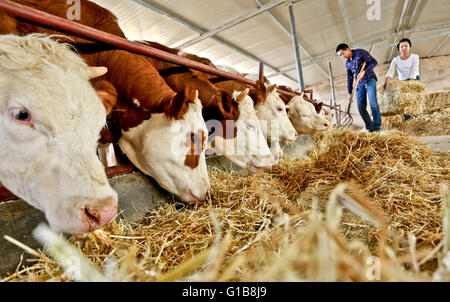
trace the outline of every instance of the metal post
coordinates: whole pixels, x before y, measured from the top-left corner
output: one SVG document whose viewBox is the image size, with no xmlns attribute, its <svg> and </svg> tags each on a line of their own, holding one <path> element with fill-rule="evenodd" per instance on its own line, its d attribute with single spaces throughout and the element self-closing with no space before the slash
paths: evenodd
<svg viewBox="0 0 450 302">
<path fill-rule="evenodd" d="M 298 78 L 298 84 L 300 91 L 304 91 L 304 83 L 302 70 L 301 61 L 298 43 L 297 38 L 297 34 L 295 22 L 294 9 L 292 4 L 290 5 L 289 6 L 289 10 L 291 29 L 292 36 L 294 48 L 296 62 Z"/>
<path fill-rule="evenodd" d="M 332 102 L 331 106 L 334 107 L 335 113 L 336 123 L 338 126 L 339 122 L 338 111 L 336 105 L 336 99 L 335 92 L 333 75 L 332 71 L 331 62 L 332 61 L 328 60 L 328 66 L 330 78 L 330 82 L 332 98 Z"/>
</svg>

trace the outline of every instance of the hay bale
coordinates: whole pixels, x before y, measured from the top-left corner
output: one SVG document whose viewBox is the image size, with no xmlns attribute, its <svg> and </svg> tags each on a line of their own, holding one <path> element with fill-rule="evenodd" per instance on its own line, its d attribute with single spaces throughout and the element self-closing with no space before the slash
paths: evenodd
<svg viewBox="0 0 450 302">
<path fill-rule="evenodd" d="M 379 103 L 381 114 L 385 116 L 390 115 L 395 115 L 404 113 L 411 114 L 417 114 L 423 112 L 424 100 L 424 93 L 426 86 L 418 81 L 390 81 L 385 91 L 380 87 L 377 92 L 378 94 L 377 98 Z"/>
<path fill-rule="evenodd" d="M 433 92 L 425 94 L 424 99 L 424 112 L 427 113 L 432 113 L 434 112 L 443 110 L 447 108 L 450 108 L 450 90 L 444 90 L 446 91 L 441 91 Z"/>
</svg>

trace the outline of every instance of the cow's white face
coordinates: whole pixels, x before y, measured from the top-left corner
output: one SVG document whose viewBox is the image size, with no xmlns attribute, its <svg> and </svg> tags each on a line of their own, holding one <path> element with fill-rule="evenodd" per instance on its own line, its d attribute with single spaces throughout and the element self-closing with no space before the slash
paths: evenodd
<svg viewBox="0 0 450 302">
<path fill-rule="evenodd" d="M 279 96 L 275 89 L 268 92 L 264 102 L 257 103 L 255 106 L 256 113 L 260 121 L 261 129 L 271 148 L 272 153 L 276 161 L 282 157 L 281 150 L 279 146 L 279 142 L 284 142 L 295 141 L 298 136 L 296 131 L 288 117 L 286 106 Z"/>
<path fill-rule="evenodd" d="M 232 139 L 225 139 L 219 136 L 213 138 L 212 145 L 216 152 L 223 155 L 232 162 L 239 166 L 248 170 L 253 173 L 272 167 L 274 160 L 260 127 L 259 120 L 256 114 L 252 99 L 247 95 L 248 90 L 242 93 L 235 91 L 232 98 L 238 100 L 239 118 L 234 123 L 236 130 L 236 136 Z"/>
<path fill-rule="evenodd" d="M 336 123 L 335 117 L 335 113 L 334 109 L 326 108 L 327 107 L 322 107 L 321 111 L 319 113 L 325 117 L 331 125 L 335 125 Z"/>
<path fill-rule="evenodd" d="M 100 227 L 114 218 L 117 212 L 117 195 L 109 185 L 104 169 L 96 154 L 97 143 L 101 129 L 106 124 L 106 110 L 89 82 L 89 69 L 85 63 L 67 47 L 42 36 L 34 36 L 18 37 L 9 35 L 0 37 L 0 180 L 6 188 L 38 209 L 44 211 L 51 228 L 56 231 L 70 233 L 83 233 Z"/>
<path fill-rule="evenodd" d="M 326 130 L 330 125 L 329 121 L 322 115 L 316 112 L 314 105 L 307 101 L 303 99 L 303 96 L 295 96 L 288 102 L 288 115 L 294 127 L 299 134 L 313 134 L 318 131 Z"/>
<path fill-rule="evenodd" d="M 120 148 L 141 171 L 154 178 L 160 186 L 179 197 L 182 201 L 192 202 L 206 198 L 210 188 L 205 156 L 207 129 L 202 114 L 202 106 L 197 93 L 194 103 L 190 103 L 188 110 L 181 120 L 171 120 L 164 114 L 152 114 L 151 118 L 143 122 L 138 126 L 124 132 L 119 142 Z"/>
</svg>

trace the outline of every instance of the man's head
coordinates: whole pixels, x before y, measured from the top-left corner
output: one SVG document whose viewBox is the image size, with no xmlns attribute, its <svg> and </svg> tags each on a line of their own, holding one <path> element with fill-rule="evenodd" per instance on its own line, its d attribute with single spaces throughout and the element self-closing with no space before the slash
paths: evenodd
<svg viewBox="0 0 450 302">
<path fill-rule="evenodd" d="M 398 50 L 403 54 L 408 54 L 412 45 L 411 41 L 407 38 L 402 38 L 404 39 L 401 39 L 397 46 Z"/>
<path fill-rule="evenodd" d="M 336 49 L 336 53 L 341 57 L 345 59 L 349 59 L 351 56 L 352 51 L 351 50 L 347 44 L 343 43 L 342 43 L 338 45 Z"/>
</svg>

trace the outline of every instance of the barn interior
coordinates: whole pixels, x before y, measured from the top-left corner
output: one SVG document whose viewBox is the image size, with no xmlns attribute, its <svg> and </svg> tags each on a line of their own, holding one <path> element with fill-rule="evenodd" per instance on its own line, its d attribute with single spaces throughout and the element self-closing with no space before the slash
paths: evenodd
<svg viewBox="0 0 450 302">
<path fill-rule="evenodd" d="M 253 176 L 219 156 L 209 157 L 207 161 L 212 190 L 210 199 L 203 203 L 185 204 L 163 189 L 151 178 L 140 172 L 122 157 L 118 166 L 109 168 L 109 181 L 118 194 L 120 214 L 109 226 L 90 233 L 51 240 L 52 232 L 41 227 L 41 233 L 48 240 L 46 249 L 33 236 L 33 231 L 45 218 L 42 213 L 14 196 L 0 185 L 0 274 L 4 281 L 344 281 L 450 281 L 449 251 L 450 199 L 449 183 L 450 119 L 450 2 L 445 0 L 384 0 L 364 1 L 340 0 L 92 0 L 115 14 L 122 29 L 130 40 L 149 40 L 209 59 L 217 66 L 228 66 L 240 73 L 258 73 L 261 62 L 264 66 L 264 76 L 273 84 L 284 85 L 298 91 L 312 90 L 314 99 L 345 111 L 348 104 L 346 62 L 335 53 L 336 45 L 345 41 L 353 49 L 362 48 L 368 50 L 374 44 L 372 55 L 378 62 L 376 69 L 379 103 L 385 99 L 385 92 L 380 90 L 391 61 L 398 54 L 397 43 L 405 36 L 412 41 L 411 52 L 420 56 L 421 87 L 399 83 L 400 95 L 408 93 L 400 111 L 383 113 L 383 131 L 379 134 L 360 132 L 364 125 L 354 100 L 351 106 L 352 125 L 339 126 L 341 115 L 336 111 L 339 124 L 314 135 L 301 135 L 295 143 L 283 147 L 285 157 L 269 171 Z M 81 259 L 89 273 L 74 277 L 63 263 L 74 254 Z M 368 263 L 368 259 L 381 260 L 382 267 L 380 275 Z M 67 247 L 67 253 L 57 252 L 61 246 Z M 419 103 L 411 106 L 413 98 Z"/>
</svg>

